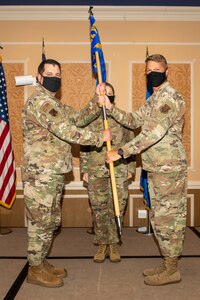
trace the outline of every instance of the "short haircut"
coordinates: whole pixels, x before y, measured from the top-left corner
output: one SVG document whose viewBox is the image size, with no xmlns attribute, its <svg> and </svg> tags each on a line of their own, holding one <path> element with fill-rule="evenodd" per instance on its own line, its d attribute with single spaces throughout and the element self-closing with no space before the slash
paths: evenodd
<svg viewBox="0 0 200 300">
<path fill-rule="evenodd" d="M 162 55 L 160 54 L 155 54 L 148 56 L 145 61 L 146 64 L 150 61 L 160 62 L 165 69 L 167 69 L 168 66 L 166 58 Z"/>
<path fill-rule="evenodd" d="M 43 60 L 38 67 L 38 72 L 41 76 L 44 71 L 45 67 L 46 64 L 50 64 L 54 66 L 57 65 L 59 68 L 61 72 L 61 66 L 59 62 L 53 59 L 45 59 L 47 60 Z"/>
</svg>

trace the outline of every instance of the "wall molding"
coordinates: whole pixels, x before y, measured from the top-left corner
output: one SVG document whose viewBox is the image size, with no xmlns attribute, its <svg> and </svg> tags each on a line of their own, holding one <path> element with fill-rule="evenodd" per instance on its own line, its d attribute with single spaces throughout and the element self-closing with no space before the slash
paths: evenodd
<svg viewBox="0 0 200 300">
<path fill-rule="evenodd" d="M 189 7 L 167 6 L 99 6 L 95 6 L 94 10 L 93 10 L 96 20 L 101 21 L 172 21 L 200 21 L 200 7 Z M 38 20 L 47 21 L 64 21 L 88 21 L 88 6 L 41 6 L 43 5 L 35 6 L 8 6 L 4 5 L 6 6 L 1 6 L 0 13 L 0 21 L 16 20 L 21 21 L 27 20 L 30 21 Z"/>
<path fill-rule="evenodd" d="M 113 46 L 117 45 L 122 46 L 142 46 L 140 45 L 148 46 L 152 45 L 171 46 L 200 46 L 200 42 L 170 42 L 172 41 L 160 42 L 161 41 L 155 42 L 146 41 L 140 42 L 133 42 L 129 41 L 123 42 L 118 41 L 114 42 L 102 42 L 102 45 L 106 45 Z M 78 42 L 58 42 L 51 41 L 53 42 L 46 42 L 45 40 L 45 46 L 49 45 L 66 46 L 90 46 L 91 43 L 89 41 L 87 42 L 82 41 Z M 23 45 L 26 46 L 37 45 L 41 47 L 41 41 L 35 42 L 28 42 L 24 41 L 18 42 L 5 42 L 1 41 L 0 45 L 3 46 L 19 46 Z M 8 61 L 10 62 L 14 62 L 13 59 L 12 61 Z M 138 63 L 141 61 L 137 61 Z"/>
<path fill-rule="evenodd" d="M 141 199 L 142 201 L 143 197 L 142 194 L 131 194 L 130 193 L 128 202 L 129 208 L 129 214 L 128 216 L 129 226 L 132 227 L 134 226 L 134 199 Z M 194 212 L 195 206 L 194 201 L 194 194 L 189 194 L 188 192 L 187 196 L 187 200 L 188 198 L 190 202 L 190 226 L 194 226 L 195 210 Z M 73 195 L 71 194 L 65 194 L 63 195 L 63 199 L 75 199 L 79 198 L 80 200 L 82 199 L 86 199 L 88 198 L 88 194 L 82 194 L 78 193 Z M 84 189 L 86 190 L 85 186 L 84 188 L 81 182 L 79 182 L 80 185 L 78 189 L 76 184 L 76 189 L 80 191 L 80 190 Z M 17 199 L 23 200 L 23 195 L 17 195 L 16 198 Z M 25 221 L 24 219 L 25 227 L 27 227 L 27 219 L 25 215 Z M 72 190 L 73 189 L 68 187 L 68 189 Z M 67 190 L 67 188 L 64 189 Z"/>
<path fill-rule="evenodd" d="M 76 190 L 78 191 L 83 190 L 87 190 L 87 188 L 83 185 L 83 181 L 75 181 L 65 184 L 65 186 L 64 190 Z M 199 190 L 200 188 L 200 181 L 188 181 L 188 189 L 193 190 Z M 133 181 L 129 186 L 129 190 L 139 190 L 139 185 L 140 185 L 139 181 Z M 17 185 L 16 190 L 23 190 L 22 184 L 20 181 Z"/>
</svg>

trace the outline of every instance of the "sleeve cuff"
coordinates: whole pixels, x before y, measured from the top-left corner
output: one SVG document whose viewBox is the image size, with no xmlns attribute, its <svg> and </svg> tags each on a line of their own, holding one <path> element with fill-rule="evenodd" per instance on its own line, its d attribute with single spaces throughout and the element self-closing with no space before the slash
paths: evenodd
<svg viewBox="0 0 200 300">
<path fill-rule="evenodd" d="M 131 155 L 133 154 L 131 153 L 130 152 L 127 146 L 125 145 L 122 147 L 121 147 L 123 150 L 123 158 L 126 158 L 130 156 Z"/>
<path fill-rule="evenodd" d="M 99 134 L 99 135 L 97 139 L 96 146 L 97 147 L 101 147 L 103 145 L 104 141 L 104 137 L 102 132 L 100 133 Z"/>
</svg>

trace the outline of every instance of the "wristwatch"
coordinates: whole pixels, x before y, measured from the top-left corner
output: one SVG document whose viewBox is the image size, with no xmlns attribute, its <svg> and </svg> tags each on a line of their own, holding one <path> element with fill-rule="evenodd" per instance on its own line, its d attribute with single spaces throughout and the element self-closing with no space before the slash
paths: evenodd
<svg viewBox="0 0 200 300">
<path fill-rule="evenodd" d="M 118 155 L 120 155 L 123 159 L 123 156 L 124 152 L 122 148 L 119 148 L 118 151 Z"/>
</svg>

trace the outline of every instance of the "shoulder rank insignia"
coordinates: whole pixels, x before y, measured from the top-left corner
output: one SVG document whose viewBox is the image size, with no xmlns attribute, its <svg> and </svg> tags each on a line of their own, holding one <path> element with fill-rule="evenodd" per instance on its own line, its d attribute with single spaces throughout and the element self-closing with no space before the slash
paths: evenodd
<svg viewBox="0 0 200 300">
<path fill-rule="evenodd" d="M 51 109 L 49 112 L 49 114 L 53 116 L 54 117 L 56 117 L 58 113 L 55 109 Z"/>
<path fill-rule="evenodd" d="M 167 112 L 171 109 L 169 105 L 166 104 L 160 108 L 160 112 L 163 113 L 169 113 Z"/>
</svg>

